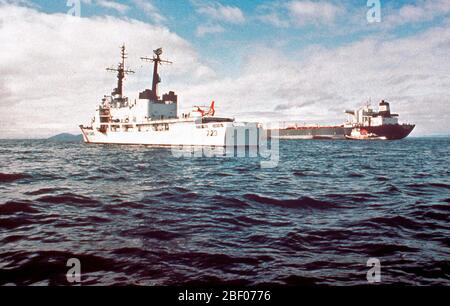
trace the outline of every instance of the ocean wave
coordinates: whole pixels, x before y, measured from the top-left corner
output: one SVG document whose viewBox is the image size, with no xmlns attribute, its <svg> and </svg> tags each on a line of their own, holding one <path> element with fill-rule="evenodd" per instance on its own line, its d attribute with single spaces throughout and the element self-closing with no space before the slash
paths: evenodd
<svg viewBox="0 0 450 306">
<path fill-rule="evenodd" d="M 407 187 L 417 190 L 428 189 L 440 188 L 445 189 L 450 189 L 450 184 L 440 183 L 410 183 L 412 184 L 407 184 Z"/>
<path fill-rule="evenodd" d="M 439 188 L 450 189 L 450 184 L 440 183 L 431 183 L 428 185 L 432 187 Z"/>
<path fill-rule="evenodd" d="M 297 170 L 298 171 L 294 171 L 291 173 L 295 176 L 302 177 L 318 177 L 322 175 L 320 173 L 316 171 L 308 170 L 303 171 Z"/>
<path fill-rule="evenodd" d="M 38 198 L 37 201 L 42 202 L 56 204 L 69 204 L 67 203 L 74 204 L 96 204 L 96 205 L 100 204 L 100 201 L 84 196 L 71 193 L 64 193 L 60 195 L 51 195 L 43 196 Z"/>
<path fill-rule="evenodd" d="M 174 190 L 164 191 L 157 194 L 153 196 L 154 198 L 163 199 L 172 199 L 182 201 L 184 201 L 198 198 L 198 194 L 191 192 L 185 191 L 187 192 L 183 192 L 177 191 L 176 189 Z"/>
<path fill-rule="evenodd" d="M 66 263 L 69 258 L 78 258 L 82 263 L 83 273 L 87 274 L 100 271 L 111 271 L 120 267 L 120 264 L 112 259 L 90 254 L 76 254 L 71 252 L 61 251 L 39 251 L 31 253 L 25 252 L 14 252 L 2 254 L 3 258 L 10 263 L 0 270 L 0 285 L 11 283 L 18 285 L 32 285 L 39 282 L 44 281 L 51 285 L 67 285 L 66 273 L 68 269 Z"/>
<path fill-rule="evenodd" d="M 415 279 L 420 278 L 424 284 L 429 285 L 450 285 L 450 264 L 448 260 L 437 260 L 432 262 L 421 262 L 414 264 L 405 264 L 401 265 L 394 269 L 391 269 L 393 276 L 402 275 L 406 274 Z"/>
<path fill-rule="evenodd" d="M 311 240 L 321 239 L 325 241 L 330 241 L 337 240 L 339 241 L 349 239 L 356 237 L 362 237 L 367 235 L 358 231 L 353 230 L 349 230 L 342 228 L 336 228 L 334 229 L 312 230 L 308 231 L 308 234 Z M 308 242 L 310 242 L 309 239 Z"/>
<path fill-rule="evenodd" d="M 12 217 L 4 218 L 0 219 L 0 228 L 3 228 L 9 230 L 13 229 L 34 224 L 36 220 L 31 219 L 33 218 L 26 217 L 20 216 L 22 217 Z"/>
<path fill-rule="evenodd" d="M 216 275 L 210 274 L 208 275 L 193 276 L 193 279 L 187 280 L 186 282 L 182 282 L 182 284 L 188 287 L 192 287 L 205 286 L 209 287 L 214 286 L 224 286 L 239 287 L 248 286 L 252 284 L 248 279 L 241 278 L 241 279 L 237 278 L 233 279 L 224 279 L 223 277 L 219 277 Z M 171 285 L 176 285 L 180 284 L 180 281 L 174 281 L 168 284 Z"/>
<path fill-rule="evenodd" d="M 228 207 L 232 207 L 241 208 L 250 206 L 245 202 L 237 198 L 233 197 L 228 197 L 221 195 L 214 195 L 212 198 L 214 202 L 219 204 L 220 205 L 224 205 Z"/>
<path fill-rule="evenodd" d="M 423 228 L 423 226 L 419 223 L 409 218 L 401 216 L 395 216 L 391 217 L 376 217 L 365 220 L 360 223 L 371 227 L 381 227 L 385 226 L 399 228 L 404 228 L 413 230 L 417 230 Z"/>
<path fill-rule="evenodd" d="M 8 183 L 24 179 L 30 178 L 33 176 L 23 173 L 0 173 L 0 183 Z"/>
<path fill-rule="evenodd" d="M 204 268 L 212 268 L 227 269 L 237 265 L 246 265 L 253 266 L 257 265 L 262 262 L 271 261 L 272 259 L 271 257 L 263 256 L 241 257 L 243 256 L 233 256 L 221 253 L 190 252 L 175 255 L 179 258 L 183 258 L 184 261 L 188 261 L 197 267 Z"/>
<path fill-rule="evenodd" d="M 2 243 L 6 244 L 8 243 L 12 243 L 26 239 L 27 237 L 23 235 L 12 235 L 5 237 L 2 241 Z"/>
<path fill-rule="evenodd" d="M 0 206 L 0 215 L 8 215 L 18 213 L 26 213 L 35 214 L 39 212 L 37 209 L 33 208 L 30 202 L 26 201 L 8 201 Z"/>
<path fill-rule="evenodd" d="M 133 209 L 141 209 L 145 207 L 147 203 L 148 204 L 152 204 L 156 203 L 156 201 L 151 199 L 143 199 L 143 201 L 141 202 L 123 202 L 118 205 L 122 208 L 128 209 L 126 208 Z"/>
<path fill-rule="evenodd" d="M 415 248 L 400 244 L 378 243 L 363 243 L 365 244 L 357 245 L 353 246 L 352 249 L 362 253 L 366 253 L 369 256 L 380 257 L 392 255 L 398 253 L 413 253 L 419 251 Z"/>
<path fill-rule="evenodd" d="M 364 174 L 355 172 L 352 172 L 348 174 L 348 177 L 353 178 L 360 178 L 364 177 Z"/>
<path fill-rule="evenodd" d="M 439 211 L 450 212 L 450 205 L 438 204 L 432 204 L 427 207 L 427 208 Z"/>
<path fill-rule="evenodd" d="M 25 194 L 29 195 L 33 195 L 35 196 L 37 195 L 50 194 L 61 191 L 66 190 L 69 188 L 42 188 L 37 190 L 25 192 Z"/>
<path fill-rule="evenodd" d="M 264 197 L 256 194 L 245 194 L 244 198 L 250 201 L 265 204 L 286 208 L 307 209 L 331 209 L 342 208 L 344 207 L 332 202 L 321 201 L 308 197 L 303 197 L 295 199 L 291 199 L 281 200 L 268 197 Z"/>
<path fill-rule="evenodd" d="M 112 222 L 112 220 L 108 218 L 97 216 L 87 216 L 83 218 L 83 222 L 85 222 L 88 224 L 95 224 L 104 223 L 108 223 Z"/>
<path fill-rule="evenodd" d="M 246 238 L 246 239 L 252 243 L 263 244 L 267 245 L 273 241 L 273 238 L 272 238 L 267 235 L 257 234 L 253 234 Z"/>
<path fill-rule="evenodd" d="M 325 197 L 333 201 L 333 202 L 342 203 L 350 203 L 348 204 L 360 203 L 370 201 L 378 198 L 379 197 L 375 194 L 365 193 L 347 193 L 343 194 L 329 193 L 330 194 L 325 194 Z"/>
<path fill-rule="evenodd" d="M 435 220 L 439 221 L 443 221 L 447 222 L 450 221 L 450 217 L 448 213 L 442 213 L 431 211 L 419 211 L 414 213 L 415 216 L 428 221 Z"/>
<path fill-rule="evenodd" d="M 239 216 L 235 217 L 235 219 L 244 224 L 249 225 L 260 225 L 279 226 L 285 226 L 289 223 L 283 222 L 277 222 L 274 220 L 268 220 L 256 219 L 256 218 L 244 215 Z"/>
<path fill-rule="evenodd" d="M 181 237 L 180 235 L 174 232 L 167 231 L 163 230 L 152 229 L 142 228 L 143 229 L 138 228 L 137 229 L 127 230 L 122 232 L 123 235 L 132 237 L 137 238 L 143 238 L 150 239 L 163 240 L 167 241 L 168 240 L 172 240 Z"/>
<path fill-rule="evenodd" d="M 389 184 L 387 187 L 386 193 L 387 192 L 388 194 L 397 193 L 402 193 L 401 189 L 400 189 L 396 186 L 392 184 Z"/>
<path fill-rule="evenodd" d="M 320 282 L 320 279 L 311 277 L 308 277 L 296 275 L 288 275 L 290 276 L 282 277 L 278 278 L 283 284 L 291 286 L 308 286 L 315 285 Z"/>
</svg>

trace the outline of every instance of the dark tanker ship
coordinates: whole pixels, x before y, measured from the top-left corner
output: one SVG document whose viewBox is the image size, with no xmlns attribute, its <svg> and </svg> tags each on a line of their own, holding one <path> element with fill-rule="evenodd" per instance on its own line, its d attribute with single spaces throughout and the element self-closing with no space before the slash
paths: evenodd
<svg viewBox="0 0 450 306">
<path fill-rule="evenodd" d="M 398 114 L 392 114 L 390 110 L 390 104 L 383 100 L 379 103 L 378 111 L 373 110 L 371 106 L 366 106 L 354 111 L 345 111 L 352 117 L 345 126 L 349 128 L 350 134 L 346 133 L 346 138 L 356 140 L 377 139 L 396 140 L 405 138 L 411 133 L 415 126 L 412 124 L 399 124 L 398 119 Z"/>
<path fill-rule="evenodd" d="M 383 100 L 379 103 L 378 112 L 368 105 L 353 111 L 346 111 L 347 114 L 351 116 L 345 124 L 337 126 L 306 126 L 292 125 L 278 130 L 279 139 L 341 139 L 364 140 L 391 140 L 402 139 L 406 137 L 411 133 L 415 126 L 412 124 L 398 124 L 398 114 L 392 114 L 390 110 L 390 104 Z"/>
</svg>

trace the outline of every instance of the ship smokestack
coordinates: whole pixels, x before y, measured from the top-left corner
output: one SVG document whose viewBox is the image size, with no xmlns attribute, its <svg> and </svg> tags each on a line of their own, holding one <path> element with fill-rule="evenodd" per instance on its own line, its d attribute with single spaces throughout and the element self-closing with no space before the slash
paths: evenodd
<svg viewBox="0 0 450 306">
<path fill-rule="evenodd" d="M 378 110 L 380 115 L 383 116 L 389 116 L 391 115 L 390 108 L 390 104 L 384 100 L 382 100 L 379 104 L 379 108 Z"/>
</svg>

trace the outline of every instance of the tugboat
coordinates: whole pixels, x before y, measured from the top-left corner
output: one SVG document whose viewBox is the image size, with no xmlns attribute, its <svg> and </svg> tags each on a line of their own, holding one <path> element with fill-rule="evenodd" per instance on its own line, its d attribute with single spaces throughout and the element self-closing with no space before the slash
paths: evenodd
<svg viewBox="0 0 450 306">
<path fill-rule="evenodd" d="M 215 105 L 213 101 L 208 109 L 200 106 L 194 106 L 191 112 L 178 117 L 178 97 L 173 90 L 159 97 L 158 90 L 158 85 L 161 81 L 157 67 L 163 63 L 171 64 L 171 62 L 161 59 L 162 48 L 154 50 L 152 57 L 140 57 L 143 61 L 153 62 L 153 80 L 151 89 L 146 89 L 139 93 L 138 97 L 132 100 L 124 95 L 123 86 L 125 75 L 135 73 L 125 67 L 126 52 L 125 46 L 121 46 L 121 61 L 116 68 L 107 68 L 108 71 L 117 72 L 117 86 L 110 95 L 105 95 L 98 106 L 90 125 L 86 126 L 80 125 L 83 137 L 85 143 L 94 144 L 119 144 L 165 146 L 216 146 L 223 147 L 231 145 L 238 146 L 258 146 L 263 133 L 260 123 L 244 122 L 236 122 L 234 118 L 216 117 Z M 239 132 L 248 133 L 249 137 L 239 137 Z"/>
<path fill-rule="evenodd" d="M 398 119 L 398 114 L 392 114 L 390 110 L 390 104 L 384 100 L 379 103 L 378 111 L 374 111 L 370 105 L 365 106 L 354 111 L 344 111 L 351 116 L 349 121 L 344 125 L 348 131 L 345 136 L 347 139 L 358 140 L 396 140 L 405 138 L 411 133 L 415 126 L 414 124 L 399 124 Z"/>
<path fill-rule="evenodd" d="M 383 136 L 381 137 L 377 136 L 376 134 L 370 133 L 364 128 L 353 128 L 351 131 L 350 135 L 346 135 L 344 136 L 348 139 L 355 140 L 386 140 L 387 138 Z"/>
</svg>

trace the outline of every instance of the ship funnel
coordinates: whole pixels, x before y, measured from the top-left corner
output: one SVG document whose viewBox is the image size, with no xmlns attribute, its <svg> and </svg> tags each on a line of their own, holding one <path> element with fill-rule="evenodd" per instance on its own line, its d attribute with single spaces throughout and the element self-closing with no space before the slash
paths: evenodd
<svg viewBox="0 0 450 306">
<path fill-rule="evenodd" d="M 389 116 L 390 114 L 390 107 L 389 103 L 384 100 L 382 100 L 379 104 L 379 111 L 380 115 Z"/>
</svg>

